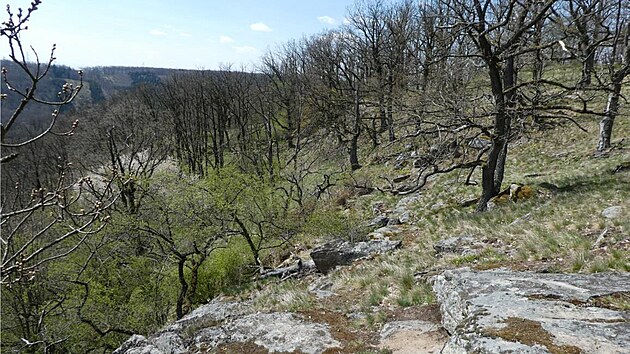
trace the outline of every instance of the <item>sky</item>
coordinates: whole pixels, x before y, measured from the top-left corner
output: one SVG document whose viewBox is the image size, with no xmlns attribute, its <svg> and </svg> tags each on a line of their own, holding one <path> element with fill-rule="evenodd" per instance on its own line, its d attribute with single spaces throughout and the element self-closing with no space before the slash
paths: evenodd
<svg viewBox="0 0 630 354">
<path fill-rule="evenodd" d="M 77 68 L 100 66 L 129 66 L 192 69 L 218 69 L 223 65 L 231 64 L 239 68 L 244 66 L 253 67 L 267 50 L 274 49 L 290 40 L 318 34 L 328 29 L 336 28 L 342 24 L 348 8 L 355 4 L 354 0 L 124 0 L 43 0 L 37 11 L 32 15 L 28 30 L 21 36 L 24 43 L 35 48 L 41 58 L 48 56 L 51 46 L 56 43 L 56 63 Z M 0 0 L 0 4 L 9 4 L 15 13 L 19 7 L 27 8 L 31 0 Z M 0 44 L 1 56 L 6 58 L 8 51 L 7 40 L 3 37 Z M 0 20 L 5 21 L 7 16 L 4 11 Z"/>
</svg>

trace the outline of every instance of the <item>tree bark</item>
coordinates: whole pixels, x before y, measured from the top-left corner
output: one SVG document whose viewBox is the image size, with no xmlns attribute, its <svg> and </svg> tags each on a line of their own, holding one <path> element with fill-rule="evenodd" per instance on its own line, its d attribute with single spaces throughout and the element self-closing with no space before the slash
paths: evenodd
<svg viewBox="0 0 630 354">
<path fill-rule="evenodd" d="M 254 263 L 257 267 L 261 266 L 259 255 L 259 251 L 254 243 L 252 238 L 244 223 L 240 219 L 236 214 L 233 214 L 234 221 L 238 224 L 241 230 L 241 234 L 245 239 L 249 247 L 253 257 Z"/>
<path fill-rule="evenodd" d="M 621 95 L 621 82 L 615 82 L 613 86 L 613 91 L 609 94 L 608 101 L 604 117 L 601 119 L 599 126 L 599 140 L 597 148 L 598 152 L 602 152 L 611 147 L 612 131 L 613 125 L 618 112 L 620 95 Z"/>
<path fill-rule="evenodd" d="M 186 257 L 180 257 L 178 263 L 178 277 L 180 284 L 180 290 L 177 301 L 176 306 L 176 317 L 179 321 L 184 315 L 183 305 L 187 295 L 188 288 L 188 284 L 185 279 L 184 268 L 186 260 Z"/>
<path fill-rule="evenodd" d="M 359 164 L 358 157 L 358 134 L 353 134 L 351 140 L 350 139 L 349 153 L 349 157 L 352 171 L 357 170 L 361 168 L 361 165 Z"/>
<path fill-rule="evenodd" d="M 595 57 L 595 50 L 589 47 L 587 50 L 586 56 L 584 59 L 582 66 L 582 74 L 580 82 L 578 83 L 578 87 L 585 88 L 591 85 L 592 79 L 592 74 L 594 69 Z"/>
<path fill-rule="evenodd" d="M 200 258 L 197 260 L 192 257 L 190 271 L 191 269 L 191 275 L 189 285 L 189 289 L 187 289 L 187 293 L 185 297 L 184 306 L 181 307 L 183 311 L 185 307 L 189 309 L 191 308 L 194 302 L 194 296 L 195 296 L 198 283 L 198 275 L 199 269 L 203 263 L 206 258 L 204 254 L 200 254 Z M 183 312 L 188 312 L 187 310 Z"/>
<path fill-rule="evenodd" d="M 388 86 L 387 105 L 386 109 L 388 128 L 389 137 L 389 141 L 392 142 L 396 139 L 394 127 L 393 112 L 393 107 L 394 85 L 394 80 L 393 75 L 390 70 L 388 77 Z"/>
<path fill-rule="evenodd" d="M 511 123 L 511 115 L 516 103 L 514 100 L 514 92 L 509 90 L 514 86 L 516 79 L 516 70 L 513 56 L 506 59 L 504 67 L 502 71 L 492 55 L 488 55 L 489 76 L 495 101 L 495 116 L 492 140 L 493 144 L 488 155 L 487 161 L 482 170 L 482 194 L 477 205 L 477 211 L 481 212 L 487 210 L 487 203 L 493 197 L 499 194 L 501 187 L 504 174 Z M 480 41 L 487 54 L 492 52 L 489 42 L 485 41 Z"/>
<path fill-rule="evenodd" d="M 357 87 L 354 93 L 355 94 L 354 101 L 354 113 L 355 117 L 353 130 L 350 142 L 349 151 L 349 155 L 351 167 L 353 171 L 361 168 L 358 159 L 358 141 L 361 131 L 361 118 L 360 105 L 359 88 Z"/>
</svg>

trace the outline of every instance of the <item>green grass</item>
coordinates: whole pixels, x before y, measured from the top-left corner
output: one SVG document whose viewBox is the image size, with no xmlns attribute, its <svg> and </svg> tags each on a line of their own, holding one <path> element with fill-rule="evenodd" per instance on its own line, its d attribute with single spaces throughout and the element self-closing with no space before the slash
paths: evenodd
<svg viewBox="0 0 630 354">
<path fill-rule="evenodd" d="M 407 307 L 421 305 L 433 304 L 435 301 L 435 296 L 432 290 L 431 285 L 425 282 L 423 282 L 417 285 L 414 285 L 408 289 L 403 288 L 399 295 L 396 299 L 396 303 L 401 307 Z"/>
<path fill-rule="evenodd" d="M 254 300 L 253 304 L 255 308 L 261 311 L 305 311 L 313 308 L 315 301 L 314 297 L 308 292 L 308 285 L 303 282 L 292 280 L 285 281 L 267 284 L 257 295 Z"/>
<path fill-rule="evenodd" d="M 380 305 L 384 298 L 389 294 L 389 290 L 385 284 L 378 284 L 380 285 L 375 285 L 370 288 L 370 291 L 368 299 L 368 304 L 371 306 L 376 306 Z"/>
</svg>

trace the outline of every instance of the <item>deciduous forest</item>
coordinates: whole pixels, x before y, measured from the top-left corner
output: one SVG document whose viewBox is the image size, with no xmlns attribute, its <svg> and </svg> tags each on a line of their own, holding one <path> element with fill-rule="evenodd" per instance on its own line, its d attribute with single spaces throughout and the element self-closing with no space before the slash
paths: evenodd
<svg viewBox="0 0 630 354">
<path fill-rule="evenodd" d="M 439 189 L 435 203 L 464 198 L 453 206 L 473 219 L 495 212 L 497 201 L 524 167 L 510 156 L 527 141 L 544 141 L 559 145 L 576 134 L 587 136 L 589 158 L 603 160 L 621 150 L 628 161 L 628 143 L 616 138 L 621 128 L 627 137 L 627 99 L 630 68 L 630 2 L 622 0 L 496 0 L 360 1 L 347 12 L 348 23 L 326 32 L 281 43 L 264 54 L 256 68 L 226 66 L 218 70 L 171 70 L 128 68 L 118 75 L 113 68 L 74 69 L 56 64 L 59 48 L 33 48 L 20 37 L 45 9 L 36 0 L 26 9 L 7 8 L 0 31 L 11 52 L 2 53 L 1 212 L 2 351 L 8 353 L 111 352 L 132 334 L 150 334 L 221 294 L 235 296 L 261 286 L 260 273 L 276 266 L 290 254 L 330 239 L 360 240 L 366 236 L 365 221 L 373 217 L 371 207 L 352 202 L 364 196 L 388 201 Z M 537 150 L 530 145 L 531 155 L 540 159 L 561 151 Z M 586 175 L 600 173 L 577 164 L 570 168 Z M 540 171 L 547 173 L 559 167 L 547 164 Z"/>
</svg>

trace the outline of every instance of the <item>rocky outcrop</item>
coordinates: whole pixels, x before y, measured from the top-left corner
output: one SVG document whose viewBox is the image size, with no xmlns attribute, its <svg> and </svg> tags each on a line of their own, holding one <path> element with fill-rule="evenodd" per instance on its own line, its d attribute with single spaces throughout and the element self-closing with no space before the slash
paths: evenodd
<svg viewBox="0 0 630 354">
<path fill-rule="evenodd" d="M 477 271 L 464 268 L 445 272 L 433 278 L 433 287 L 441 307 L 443 327 L 452 335 L 441 353 L 511 353 L 625 353 L 630 346 L 630 313 L 616 308 L 620 298 L 627 298 L 630 293 L 630 273 L 591 274 L 548 274 L 503 270 Z"/>
<path fill-rule="evenodd" d="M 387 216 L 383 215 L 377 215 L 376 217 L 369 222 L 366 226 L 369 228 L 376 227 L 378 228 L 386 226 L 390 220 Z"/>
<path fill-rule="evenodd" d="M 330 348 L 339 347 L 340 343 L 333 338 L 328 330 L 328 326 L 324 324 L 306 322 L 291 313 L 257 313 L 240 318 L 222 325 L 204 328 L 195 335 L 194 343 L 195 349 L 205 351 L 223 344 L 237 342 L 244 343 L 252 341 L 257 345 L 264 347 L 270 352 L 281 352 L 290 353 L 298 351 L 309 354 L 319 354 Z"/>
<path fill-rule="evenodd" d="M 502 250 L 506 252 L 504 242 L 495 238 L 484 238 L 480 239 L 471 235 L 461 235 L 463 236 L 452 237 L 438 241 L 433 247 L 435 251 L 436 257 L 449 259 L 450 258 L 458 257 L 477 256 L 481 255 L 488 250 Z"/>
<path fill-rule="evenodd" d="M 350 265 L 356 260 L 366 257 L 370 255 L 384 253 L 395 249 L 401 247 L 401 241 L 394 241 L 387 239 L 379 239 L 352 243 L 340 240 L 332 241 L 314 249 L 310 254 L 318 270 L 323 273 L 327 273 L 331 270 L 338 266 L 346 265 Z"/>
<path fill-rule="evenodd" d="M 281 312 L 264 313 L 254 312 L 249 303 L 228 302 L 214 300 L 210 303 L 200 307 L 187 316 L 163 330 L 148 338 L 135 334 L 113 353 L 116 354 L 158 354 L 203 353 L 208 352 L 221 346 L 236 343 L 248 343 L 253 346 L 263 347 L 270 352 L 298 352 L 312 354 L 319 354 L 330 348 L 340 347 L 340 343 L 332 337 L 326 324 L 311 322 L 305 320 L 294 314 Z"/>
<path fill-rule="evenodd" d="M 395 207 L 391 212 L 390 216 L 389 225 L 405 224 L 409 222 L 411 218 L 410 209 L 420 200 L 420 196 L 417 194 L 413 194 L 400 199 L 397 203 Z"/>
<path fill-rule="evenodd" d="M 471 236 L 460 236 L 458 237 L 452 237 L 442 240 L 438 242 L 433 246 L 437 256 L 441 256 L 445 254 L 456 254 L 460 256 L 472 255 L 480 253 L 479 250 L 485 248 L 485 244 L 482 242 Z"/>
</svg>

